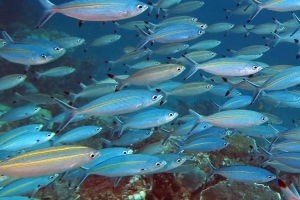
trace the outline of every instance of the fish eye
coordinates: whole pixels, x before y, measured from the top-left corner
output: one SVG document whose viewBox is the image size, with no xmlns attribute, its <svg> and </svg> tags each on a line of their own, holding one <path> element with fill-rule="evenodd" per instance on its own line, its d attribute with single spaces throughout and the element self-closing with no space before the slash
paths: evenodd
<svg viewBox="0 0 300 200">
<path fill-rule="evenodd" d="M 38 187 L 38 188 L 42 186 L 40 184 L 36 186 Z"/>
<path fill-rule="evenodd" d="M 55 47 L 55 51 L 60 51 L 62 49 L 59 47 Z"/>
<path fill-rule="evenodd" d="M 21 79 L 22 77 L 23 76 L 18 76 L 18 79 Z"/>
<path fill-rule="evenodd" d="M 224 142 L 224 146 L 227 146 L 229 144 L 226 142 Z"/>
<path fill-rule="evenodd" d="M 197 33 L 202 34 L 202 30 L 201 30 Z"/>
<path fill-rule="evenodd" d="M 263 117 L 261 118 L 263 122 L 264 121 L 266 120 L 266 117 Z"/>
<path fill-rule="evenodd" d="M 6 45 L 6 42 L 3 42 L 4 45 Z"/>
<path fill-rule="evenodd" d="M 35 130 L 39 130 L 39 127 L 36 127 Z"/>
<path fill-rule="evenodd" d="M 176 162 L 179 163 L 183 160 L 180 159 L 177 159 Z"/>
<path fill-rule="evenodd" d="M 161 63 L 157 62 L 155 63 L 158 65 Z"/>
<path fill-rule="evenodd" d="M 188 45 L 183 45 L 185 47 Z"/>
<path fill-rule="evenodd" d="M 52 136 L 50 135 L 52 134 L 47 134 L 48 137 Z"/>
<path fill-rule="evenodd" d="M 80 42 L 83 40 L 81 39 L 76 40 L 79 42 Z"/>
<path fill-rule="evenodd" d="M 143 169 L 142 167 L 141 171 L 145 171 L 144 167 Z"/>
<path fill-rule="evenodd" d="M 34 108 L 34 111 L 37 111 L 38 109 L 39 108 Z"/>
<path fill-rule="evenodd" d="M 252 68 L 254 70 L 255 70 L 259 69 L 259 66 L 254 65 Z"/>
<path fill-rule="evenodd" d="M 96 128 L 96 131 L 100 130 L 100 128 Z"/>
<path fill-rule="evenodd" d="M 173 113 L 169 113 L 169 116 L 172 117 L 173 115 Z"/>
<path fill-rule="evenodd" d="M 151 134 L 151 131 L 150 131 L 145 134 L 149 135 Z"/>
<path fill-rule="evenodd" d="M 90 153 L 90 158 L 94 158 L 95 156 L 95 154 L 93 152 L 91 155 Z"/>
<path fill-rule="evenodd" d="M 272 179 L 273 177 L 274 176 L 270 175 L 269 174 L 268 179 Z"/>
<path fill-rule="evenodd" d="M 177 71 L 181 71 L 181 67 L 179 67 L 178 66 Z"/>
<path fill-rule="evenodd" d="M 157 167 L 160 167 L 162 165 L 160 164 L 162 163 L 159 162 L 155 163 L 156 168 Z"/>
<path fill-rule="evenodd" d="M 212 86 L 208 85 L 207 84 L 206 89 L 208 89 Z"/>
<path fill-rule="evenodd" d="M 157 100 L 158 96 L 156 95 L 152 96 L 153 101 L 154 100 Z"/>
<path fill-rule="evenodd" d="M 140 4 L 136 7 L 139 9 L 142 9 L 143 7 L 144 6 Z"/>
<path fill-rule="evenodd" d="M 41 140 L 36 140 L 36 142 L 39 142 Z"/>
<path fill-rule="evenodd" d="M 49 179 L 53 179 L 54 177 L 55 176 L 50 176 Z"/>
<path fill-rule="evenodd" d="M 125 155 L 127 154 L 127 151 L 123 151 L 122 154 Z"/>
<path fill-rule="evenodd" d="M 43 53 L 40 57 L 44 60 L 47 59 L 47 56 L 44 54 Z"/>
<path fill-rule="evenodd" d="M 194 21 L 197 21 L 197 18 L 193 18 L 190 20 Z"/>
</svg>

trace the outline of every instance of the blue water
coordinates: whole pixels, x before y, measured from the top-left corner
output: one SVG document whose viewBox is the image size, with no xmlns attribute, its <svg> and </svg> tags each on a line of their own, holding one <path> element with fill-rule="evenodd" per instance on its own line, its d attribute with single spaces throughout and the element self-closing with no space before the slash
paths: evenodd
<svg viewBox="0 0 300 200">
<path fill-rule="evenodd" d="M 82 52 L 86 45 L 81 45 L 54 62 L 38 66 L 33 66 L 32 69 L 39 71 L 43 71 L 64 64 L 71 64 L 78 69 L 73 75 L 60 79 L 47 79 L 37 82 L 33 82 L 33 75 L 29 74 L 28 81 L 38 88 L 40 92 L 51 94 L 60 90 L 59 95 L 63 95 L 63 90 L 78 92 L 80 90 L 75 81 L 83 82 L 87 85 L 91 83 L 87 76 L 91 75 L 98 80 L 105 79 L 109 65 L 104 63 L 105 60 L 116 60 L 123 55 L 123 51 L 124 47 L 129 46 L 135 47 L 139 42 L 140 38 L 136 37 L 137 31 L 130 31 L 121 29 L 116 33 L 122 35 L 120 40 L 108 46 L 94 48 L 90 47 L 86 53 Z M 43 13 L 43 9 L 38 0 L 0 0 L 0 27 L 2 28 L 16 40 L 28 37 L 26 34 L 35 35 L 39 37 L 40 30 L 36 30 L 35 27 Z M 47 32 L 56 31 L 69 35 L 84 38 L 87 44 L 91 42 L 98 37 L 113 33 L 116 27 L 110 22 L 85 22 L 81 28 L 78 27 L 78 20 L 59 14 L 55 14 L 40 28 Z M 225 19 L 226 14 L 223 10 L 224 7 L 231 10 L 235 9 L 236 1 L 230 0 L 206 0 L 204 6 L 194 12 L 182 14 L 197 17 L 199 22 L 205 23 L 209 25 L 220 22 L 229 22 L 237 25 L 246 24 L 248 16 L 244 16 L 232 15 L 229 19 Z M 262 38 L 262 35 L 251 34 L 245 39 L 243 34 L 229 33 L 227 37 L 224 37 L 224 32 L 214 34 L 207 33 L 195 40 L 185 42 L 191 45 L 202 40 L 211 39 L 216 39 L 222 41 L 221 45 L 211 50 L 219 54 L 214 58 L 219 58 L 223 55 L 230 56 L 226 49 L 231 49 L 236 50 L 250 45 L 265 44 L 268 42 Z M 274 48 L 272 48 L 257 60 L 271 65 L 278 65 L 282 64 L 299 66 L 300 59 L 295 58 L 299 49 L 296 44 L 286 43 L 280 43 Z M 265 10 L 262 10 L 250 24 L 272 23 L 272 16 L 282 22 L 292 19 L 292 16 L 290 12 L 283 13 Z M 282 124 L 288 127 L 293 127 L 291 119 L 298 119 L 298 109 L 290 108 L 278 108 L 273 110 L 271 114 L 276 114 L 285 122 Z M 149 18 L 147 15 L 148 9 L 140 15 L 133 18 L 117 21 L 121 24 L 135 20 L 142 20 L 149 21 L 155 24 L 161 22 L 163 18 L 155 19 L 155 9 Z M 22 65 L 11 63 L 6 63 L 2 66 L 0 77 L 12 73 L 21 73 L 23 69 Z M 213 100 L 220 104 L 225 101 L 222 97 L 210 96 L 206 93 L 200 97 L 208 101 Z M 111 73 L 116 75 L 123 74 L 125 69 L 121 64 L 117 64 Z M 8 98 L 2 98 L 3 104 L 9 104 L 13 98 L 11 91 L 4 91 L 3 96 L 8 94 Z M 163 63 L 168 61 L 165 57 L 154 54 L 151 59 L 156 59 Z M 199 95 L 198 97 L 180 98 L 191 104 L 199 99 Z M 188 82 L 201 80 L 198 71 Z M 52 0 L 51 2 L 55 4 L 59 4 L 69 1 L 63 0 Z M 51 109 L 52 113 L 57 113 L 61 112 L 59 108 L 53 106 Z M 151 49 L 155 49 L 162 44 L 155 43 L 151 48 L 150 44 L 145 45 Z M 80 100 L 74 105 L 77 107 L 83 104 L 87 100 Z M 173 80 L 177 81 L 181 81 L 185 73 Z M 259 103 L 257 103 L 248 109 L 258 109 Z M 91 59 L 95 61 L 86 66 L 82 65 Z M 171 56 L 174 57 L 180 57 L 180 53 Z M 242 94 L 253 94 L 248 91 Z M 171 103 L 176 103 L 176 100 L 170 100 Z M 169 18 L 176 15 L 170 14 Z M 16 32 L 18 32 L 17 37 L 14 37 Z M 300 12 L 294 12 L 300 16 Z M 273 37 L 270 35 L 264 35 L 268 37 Z M 266 109 L 270 105 L 265 105 Z M 210 76 L 206 72 L 205 75 Z"/>
</svg>

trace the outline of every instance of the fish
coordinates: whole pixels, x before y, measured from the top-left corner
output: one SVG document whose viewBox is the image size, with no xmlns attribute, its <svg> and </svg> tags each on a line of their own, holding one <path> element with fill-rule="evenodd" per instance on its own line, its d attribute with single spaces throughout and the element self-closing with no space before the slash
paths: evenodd
<svg viewBox="0 0 300 200">
<path fill-rule="evenodd" d="M 265 2 L 261 2 L 257 0 L 249 0 L 249 4 L 250 2 L 252 6 L 254 6 L 253 12 L 251 14 L 247 22 L 248 23 L 252 21 L 262 9 L 265 9 L 279 12 L 294 11 L 300 10 L 300 2 L 296 0 L 279 0 L 281 1 L 275 0 L 268 0 Z"/>
<path fill-rule="evenodd" d="M 110 34 L 108 35 L 102 36 L 96 39 L 89 44 L 88 44 L 84 50 L 85 53 L 89 47 L 95 47 L 108 45 L 117 41 L 121 38 L 121 35 L 115 34 Z"/>
<path fill-rule="evenodd" d="M 262 91 L 269 90 L 280 90 L 288 88 L 296 85 L 300 83 L 300 66 L 296 67 L 295 67 L 283 70 L 283 71 L 276 74 L 272 76 L 268 79 L 261 85 L 259 86 L 253 83 L 248 80 L 246 80 L 250 85 L 254 86 L 255 90 L 254 95 L 253 93 L 252 103 L 254 103 L 258 96 Z"/>
<path fill-rule="evenodd" d="M 52 40 L 52 42 L 54 42 L 58 44 L 64 48 L 67 49 L 73 48 L 81 45 L 85 42 L 85 39 L 77 37 L 63 37 L 65 38 L 60 38 Z"/>
<path fill-rule="evenodd" d="M 149 55 L 150 52 L 149 49 L 145 48 L 144 50 L 139 50 L 127 53 L 126 53 L 117 59 L 118 60 L 112 61 L 105 61 L 105 63 L 110 64 L 108 71 L 111 71 L 116 64 L 120 63 L 124 63 L 131 62 L 135 60 L 139 59 L 143 57 Z M 147 58 L 148 61 L 150 59 L 149 56 Z"/>
<path fill-rule="evenodd" d="M 35 76 L 35 80 L 37 80 L 42 77 L 60 77 L 73 73 L 76 69 L 72 67 L 62 66 L 63 67 L 59 67 L 53 68 L 43 72 L 31 71 Z"/>
<path fill-rule="evenodd" d="M 10 74 L 12 75 L 8 75 L 0 78 L 0 91 L 9 89 L 14 87 L 22 83 L 27 77 L 26 75 L 18 74 Z"/>
<path fill-rule="evenodd" d="M 117 92 L 111 93 L 94 100 L 89 103 L 78 108 L 75 108 L 54 97 L 53 98 L 56 103 L 66 112 L 64 119 L 61 124 L 57 132 L 61 131 L 61 130 L 67 126 L 74 117 L 80 115 L 85 114 L 89 116 L 110 116 L 128 113 L 132 112 L 137 111 L 143 108 L 148 107 L 160 101 L 163 96 L 155 92 L 144 90 L 125 90 Z"/>
<path fill-rule="evenodd" d="M 98 126 L 82 126 L 71 130 L 66 133 L 65 133 L 56 140 L 55 140 L 53 145 L 60 143 L 65 144 L 71 143 L 86 139 L 95 135 L 99 133 L 102 129 L 102 127 Z"/>
<path fill-rule="evenodd" d="M 103 138 L 100 138 L 102 142 L 106 144 L 108 147 L 115 146 L 124 147 L 132 145 L 140 142 L 148 138 L 153 134 L 153 130 L 152 129 L 150 130 L 139 130 L 131 131 L 121 135 L 118 139 L 111 141 L 108 140 Z"/>
<path fill-rule="evenodd" d="M 205 137 L 203 138 L 199 138 L 194 140 L 190 142 L 186 142 L 185 144 L 181 144 L 180 145 L 181 141 L 177 141 L 180 143 L 178 144 L 176 144 L 177 140 L 174 140 L 177 147 L 177 153 L 188 152 L 196 153 L 203 152 L 209 152 L 213 151 L 220 150 L 228 146 L 230 143 L 222 139 L 218 138 L 209 137 Z"/>
<path fill-rule="evenodd" d="M 250 105 L 252 98 L 251 96 L 243 95 L 239 96 L 237 96 L 230 99 L 223 104 L 221 106 L 213 102 L 217 107 L 219 113 L 222 110 L 227 110 L 236 109 L 244 107 L 248 105 Z"/>
<path fill-rule="evenodd" d="M 194 116 L 195 117 L 195 121 L 194 125 L 189 132 L 190 133 L 202 122 L 207 122 L 214 126 L 220 127 L 223 128 L 245 128 L 259 125 L 264 123 L 268 121 L 268 117 L 258 112 L 250 110 L 233 110 L 223 111 L 207 116 L 202 116 L 190 109 L 189 110 L 190 114 Z"/>
<path fill-rule="evenodd" d="M 168 15 L 172 13 L 179 14 L 184 13 L 191 12 L 200 8 L 204 5 L 204 2 L 202 1 L 190 1 L 192 2 L 188 2 L 182 3 L 170 9 L 163 8 L 162 10 L 166 13 L 165 14 L 163 17 L 164 18 L 168 16 Z"/>
<path fill-rule="evenodd" d="M 175 119 L 178 115 L 178 113 L 167 109 L 153 109 L 155 110 L 150 110 L 143 112 L 138 113 L 134 115 L 127 119 L 123 122 L 116 117 L 115 118 L 117 121 L 117 126 L 119 129 L 118 137 L 119 135 L 119 138 L 122 134 L 124 130 L 131 129 L 146 129 L 150 128 L 157 127 L 170 122 Z"/>
<path fill-rule="evenodd" d="M 161 83 L 165 81 L 169 80 L 181 74 L 185 69 L 186 68 L 182 65 L 174 64 L 160 64 L 162 65 L 158 65 L 145 68 L 138 71 L 130 75 L 129 76 L 128 78 L 124 79 L 119 78 L 111 74 L 107 74 L 108 76 L 118 82 L 118 84 L 116 88 L 116 92 L 117 91 L 121 90 L 124 86 L 128 85 L 132 85 L 143 86 Z"/>
<path fill-rule="evenodd" d="M 80 146 L 72 146 L 62 145 L 64 146 L 46 148 L 22 154 L 4 161 L 0 162 L 0 173 L 4 175 L 21 178 L 30 177 L 34 177 L 50 175 L 52 174 L 65 172 L 83 165 L 86 164 L 96 158 L 100 155 L 98 151 L 88 147 Z"/>
<path fill-rule="evenodd" d="M 52 139 L 55 135 L 55 133 L 42 131 L 43 132 L 29 132 L 18 135 L 19 136 L 14 135 L 14 137 L 10 139 L 5 142 L 1 142 L 0 146 L 0 150 L 11 151 L 17 151 L 25 149 L 36 145 L 41 144 Z"/>
<path fill-rule="evenodd" d="M 227 31 L 234 27 L 234 24 L 226 22 L 218 22 L 220 23 L 216 23 L 208 26 L 208 28 L 206 28 L 206 31 L 209 33 L 217 33 Z"/>
<path fill-rule="evenodd" d="M 198 19 L 194 17 L 190 16 L 177 16 L 169 18 L 163 20 L 163 21 L 158 24 L 154 24 L 148 21 L 144 21 L 146 25 L 148 25 L 151 30 L 154 31 L 158 28 L 159 29 L 161 29 L 172 25 L 179 24 L 192 23 L 197 22 Z"/>
<path fill-rule="evenodd" d="M 149 17 L 151 13 L 154 8 L 155 8 L 157 12 L 156 17 L 157 20 L 159 18 L 159 14 L 160 10 L 167 8 L 175 4 L 178 4 L 182 1 L 180 0 L 160 0 L 155 3 L 149 2 L 148 1 L 149 8 L 148 15 Z"/>
<path fill-rule="evenodd" d="M 192 67 L 190 70 L 185 76 L 184 80 L 186 80 L 190 77 L 199 69 L 212 74 L 222 76 L 240 76 L 251 75 L 256 73 L 263 69 L 262 68 L 259 64 L 258 64 L 252 61 L 236 58 L 220 58 L 211 60 L 201 64 L 199 64 L 188 57 L 184 56 Z"/>
<path fill-rule="evenodd" d="M 4 197 L 9 197 L 14 200 L 13 196 L 29 195 L 32 198 L 36 193 L 39 189 L 45 187 L 54 181 L 60 175 L 56 174 L 52 174 L 54 175 L 45 176 L 30 178 L 24 178 L 17 180 L 1 189 L 0 194 L 1 200 L 3 196 Z"/>
<path fill-rule="evenodd" d="M 160 104 L 162 105 L 166 100 L 168 96 L 195 96 L 207 92 L 214 87 L 212 86 L 214 85 L 203 82 L 192 82 L 190 83 L 182 84 L 176 87 L 169 91 L 164 91 L 159 88 L 156 89 L 157 92 L 161 92 L 163 95 L 164 96 Z"/>
<path fill-rule="evenodd" d="M 138 31 L 142 38 L 141 40 L 136 47 L 136 51 L 140 49 L 150 41 L 154 42 L 163 43 L 168 43 L 183 42 L 195 39 L 199 37 L 205 33 L 205 30 L 201 28 L 194 25 L 188 24 L 176 24 L 161 29 L 157 31 L 150 35 L 148 34 L 137 26 L 136 26 Z"/>
<path fill-rule="evenodd" d="M 187 49 L 190 50 L 198 50 L 196 51 L 202 50 L 206 50 L 214 48 L 220 45 L 221 43 L 221 41 L 219 40 L 205 40 L 198 42 L 192 45 Z"/>
<path fill-rule="evenodd" d="M 80 86 L 83 88 L 82 91 L 76 94 L 68 91 L 64 91 L 64 94 L 68 95 L 70 98 L 70 100 L 69 105 L 73 105 L 77 98 L 97 98 L 108 94 L 115 91 L 117 84 L 113 83 L 97 83 L 92 85 L 86 86 L 84 84 L 80 83 Z"/>
<path fill-rule="evenodd" d="M 73 18 L 85 21 L 112 21 L 130 18 L 140 14 L 145 11 L 148 7 L 148 5 L 137 0 L 131 0 L 127 2 L 122 1 L 118 0 L 76 0 L 58 5 L 55 5 L 48 0 L 39 0 L 45 11 L 36 28 L 40 28 L 44 24 L 56 13 L 60 13 Z M 79 26 L 83 25 L 79 22 Z"/>
<path fill-rule="evenodd" d="M 0 121 L 5 121 L 10 122 L 23 119 L 30 117 L 40 111 L 41 108 L 40 107 L 32 106 L 21 106 L 23 107 L 18 107 L 10 110 L 4 113 L 0 116 Z"/>
<path fill-rule="evenodd" d="M 19 93 L 13 90 L 13 91 L 17 98 L 25 100 L 33 103 L 38 105 L 41 104 L 45 104 L 49 105 L 54 104 L 56 103 L 50 98 L 50 95 L 39 93 L 34 93 L 23 95 L 22 95 Z M 17 102 L 15 101 L 13 101 L 13 104 Z"/>
<path fill-rule="evenodd" d="M 136 63 L 133 65 L 124 64 L 124 66 L 128 68 L 125 72 L 126 73 L 132 69 L 133 69 L 137 70 L 142 69 L 153 66 L 158 65 L 162 64 L 161 63 L 161 62 L 154 60 L 149 60 L 147 61 L 143 61 Z"/>
<path fill-rule="evenodd" d="M 199 51 L 194 51 L 186 54 L 185 53 L 185 57 L 184 57 L 182 56 L 178 58 L 173 58 L 168 56 L 167 58 L 173 63 L 185 65 L 189 65 L 189 61 L 185 58 L 186 56 L 187 57 L 195 61 L 196 62 L 203 62 L 209 60 L 213 58 L 218 54 L 212 51 L 205 50 L 201 50 Z"/>
<path fill-rule="evenodd" d="M 122 156 L 117 156 L 103 162 L 88 170 L 88 174 L 101 175 L 101 176 L 112 177 L 128 176 L 148 174 L 150 173 L 154 173 L 159 170 L 163 168 L 167 163 L 164 159 L 159 158 L 155 156 L 140 154 L 128 154 L 130 155 Z"/>
<path fill-rule="evenodd" d="M 218 174 L 227 178 L 228 179 L 236 181 L 246 183 L 244 182 L 253 183 L 262 183 L 269 182 L 277 178 L 274 174 L 264 169 L 257 167 L 244 165 L 236 166 L 230 166 L 217 169 L 208 161 L 208 163 L 210 167 L 210 172 L 208 176 L 207 175 L 207 179 L 211 178 L 213 175 Z"/>
</svg>

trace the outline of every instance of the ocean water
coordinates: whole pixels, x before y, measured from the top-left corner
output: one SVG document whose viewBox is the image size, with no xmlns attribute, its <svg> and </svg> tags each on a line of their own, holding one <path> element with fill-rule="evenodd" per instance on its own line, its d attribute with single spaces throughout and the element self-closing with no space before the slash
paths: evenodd
<svg viewBox="0 0 300 200">
<path fill-rule="evenodd" d="M 34 29 L 43 13 L 43 8 L 38 0 L 0 0 L 0 27 L 4 30 L 15 40 L 26 38 L 56 39 L 61 37 L 70 36 L 84 38 L 86 44 L 67 50 L 66 54 L 57 60 L 43 65 L 32 66 L 29 70 L 42 71 L 64 65 L 77 68 L 74 73 L 60 78 L 45 77 L 35 82 L 33 73 L 28 72 L 26 82 L 13 89 L 22 94 L 36 92 L 45 93 L 67 102 L 69 100 L 63 91 L 80 92 L 80 88 L 77 83 L 79 81 L 90 86 L 89 75 L 98 80 L 106 79 L 109 66 L 105 61 L 114 61 L 124 54 L 123 49 L 127 46 L 135 47 L 141 39 L 135 36 L 139 32 L 121 29 L 116 32 L 122 36 L 120 40 L 107 46 L 97 47 L 90 47 L 87 52 L 83 52 L 85 46 L 98 37 L 113 33 L 116 28 L 112 22 L 84 22 L 82 27 L 78 28 L 78 20 L 61 14 L 55 14 L 39 29 Z M 76 192 L 72 186 L 75 180 L 69 182 L 57 181 L 53 185 L 39 191 L 36 197 L 43 199 L 127 199 L 142 198 L 134 195 L 142 191 L 146 193 L 146 199 L 280 199 L 277 193 L 281 191 L 275 181 L 266 183 L 264 187 L 260 185 L 233 182 L 225 179 L 218 175 L 205 182 L 202 174 L 196 170 L 183 174 L 156 174 L 150 177 L 129 177 L 123 178 L 117 187 L 113 189 L 113 179 L 105 177 L 90 176 Z M 250 145 L 255 145 L 254 140 L 237 134 L 228 139 L 231 146 L 217 152 L 199 153 L 195 159 L 200 162 L 199 168 L 208 174 L 209 168 L 204 158 L 210 158 L 211 162 L 217 167 L 232 165 L 250 165 L 257 166 L 260 160 L 251 161 Z M 201 8 L 189 13 L 179 14 L 197 17 L 199 22 L 203 22 L 209 26 L 215 23 L 228 22 L 238 25 L 247 24 L 248 15 L 233 15 L 225 19 L 226 14 L 223 9 L 235 10 L 237 1 L 231 0 L 204 0 L 205 4 Z M 216 59 L 225 56 L 230 56 L 226 49 L 237 50 L 250 45 L 263 45 L 268 42 L 261 36 L 272 38 L 272 35 L 257 35 L 252 33 L 246 38 L 241 34 L 230 33 L 224 38 L 225 31 L 220 33 L 207 33 L 194 40 L 184 42 L 190 45 L 203 40 L 212 39 L 220 40 L 222 43 L 217 47 L 210 50 L 217 53 Z M 209 102 L 212 101 L 221 104 L 229 99 L 207 93 L 201 95 L 186 97 L 169 97 L 168 102 L 161 107 L 179 112 L 179 117 L 189 113 L 185 108 L 178 106 L 177 98 L 183 101 L 191 108 L 204 115 L 208 115 L 216 112 L 216 108 Z M 270 43 L 270 50 L 257 60 L 271 65 L 299 65 L 300 59 L 295 59 L 299 49 L 298 44 L 286 43 L 279 43 L 274 49 Z M 290 128 L 294 127 L 292 119 L 299 121 L 299 108 L 285 107 L 287 108 L 275 107 L 267 102 L 259 101 L 244 109 L 266 112 L 277 116 L 284 122 L 280 125 Z M 4 132 L 20 126 L 32 123 L 45 123 L 40 117 L 52 118 L 63 111 L 56 105 L 42 105 L 43 111 L 36 117 L 8 123 L 1 123 L 0 132 Z M 79 126 L 95 124 L 103 127 L 101 137 L 109 138 L 109 131 L 106 126 L 113 126 L 113 117 L 94 117 L 74 124 L 70 124 L 63 133 Z M 272 16 L 282 22 L 292 19 L 292 14 L 288 12 L 276 12 L 263 9 L 250 24 L 256 25 L 266 23 L 273 23 Z M 10 89 L 0 92 L 1 104 L 10 108 L 29 105 L 25 100 L 12 104 L 16 97 Z M 23 72 L 23 65 L 12 63 L 0 58 L 1 76 Z M 137 20 L 149 21 L 156 24 L 162 21 L 162 10 L 159 19 L 155 19 L 155 10 L 147 17 L 147 10 L 141 14 L 133 18 L 117 21 L 121 24 Z M 287 182 L 293 182 L 299 189 L 299 175 L 277 171 L 272 167 L 265 168 Z M 132 147 L 135 151 L 162 138 L 164 136 L 157 131 L 149 139 Z M 98 135 L 90 139 L 75 143 L 101 149 L 102 145 Z M 126 68 L 121 64 L 117 64 L 110 73 L 116 75 L 123 75 Z M 169 61 L 165 55 L 154 54 L 151 58 L 164 63 Z M 81 99 L 76 100 L 74 107 L 79 107 L 91 101 L 91 99 Z M 187 82 L 202 80 L 199 75 L 200 69 Z M 185 72 L 171 80 L 182 82 Z M 149 43 L 145 46 L 151 49 L 155 49 L 163 44 L 155 43 L 152 47 Z M 51 2 L 58 5 L 69 1 L 63 0 L 52 0 Z M 243 95 L 253 95 L 252 91 L 241 90 Z M 168 124 L 163 127 L 171 130 L 177 126 Z M 260 145 L 267 145 L 259 138 L 256 142 Z M 132 64 L 146 59 L 144 58 L 125 64 Z M 55 132 L 58 127 L 56 123 L 51 130 Z M 180 57 L 182 52 L 169 56 Z M 200 181 L 186 181 L 195 177 Z M 211 74 L 202 72 L 206 76 L 210 78 Z M 288 90 L 299 90 L 297 86 Z M 177 16 L 174 14 L 170 14 L 167 18 Z M 140 87 L 130 86 L 127 88 L 142 88 Z M 300 16 L 300 11 L 294 12 Z"/>
</svg>

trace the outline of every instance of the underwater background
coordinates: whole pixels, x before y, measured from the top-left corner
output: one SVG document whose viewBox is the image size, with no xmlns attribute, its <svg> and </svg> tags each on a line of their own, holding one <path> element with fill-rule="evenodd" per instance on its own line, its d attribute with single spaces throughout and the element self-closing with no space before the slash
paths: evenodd
<svg viewBox="0 0 300 200">
<path fill-rule="evenodd" d="M 225 139 L 231 143 L 228 147 L 219 151 L 196 154 L 196 160 L 200 162 L 193 170 L 182 173 L 164 173 L 154 174 L 153 177 L 145 176 L 123 177 L 117 187 L 113 189 L 113 178 L 98 176 L 89 176 L 77 191 L 72 186 L 72 181 L 57 181 L 49 187 L 40 190 L 34 197 L 44 199 L 80 199 L 84 200 L 109 199 L 157 199 L 161 200 L 182 199 L 225 199 L 259 199 L 263 200 L 281 199 L 276 181 L 272 181 L 264 184 L 255 184 L 230 181 L 218 175 L 205 182 L 206 176 L 209 172 L 209 166 L 204 158 L 209 157 L 214 166 L 243 165 L 258 166 L 259 159 L 253 161 L 250 146 L 263 146 L 267 144 L 260 138 L 253 138 L 240 134 L 236 134 Z M 34 81 L 34 74 L 28 72 L 26 81 L 13 89 L 23 94 L 37 92 L 51 95 L 66 102 L 70 101 L 63 91 L 70 91 L 76 93 L 80 91 L 77 81 L 90 85 L 89 75 L 98 80 L 106 79 L 109 66 L 105 61 L 114 61 L 124 54 L 124 49 L 128 46 L 135 47 L 141 39 L 135 36 L 139 32 L 120 29 L 116 33 L 121 35 L 121 39 L 109 45 L 97 47 L 91 47 L 84 53 L 85 46 L 100 36 L 114 33 L 116 26 L 111 22 L 94 22 L 86 21 L 79 29 L 78 20 L 61 14 L 55 14 L 40 29 L 34 29 L 44 10 L 38 0 L 0 0 L 0 27 L 4 30 L 15 40 L 26 38 L 37 38 L 51 40 L 71 36 L 85 38 L 85 44 L 68 50 L 64 56 L 52 62 L 41 65 L 31 66 L 31 70 L 43 71 L 60 66 L 67 66 L 76 68 L 75 72 L 66 76 L 57 78 L 47 77 Z M 236 25 L 247 24 L 248 15 L 233 15 L 225 20 L 226 13 L 223 8 L 235 10 L 237 1 L 231 0 L 204 0 L 204 5 L 200 8 L 184 15 L 196 17 L 199 21 L 209 25 L 221 22 L 229 22 Z M 272 38 L 272 35 L 259 35 L 250 33 L 248 37 L 244 38 L 244 34 L 229 33 L 224 37 L 225 32 L 215 33 L 207 33 L 194 40 L 184 42 L 191 45 L 202 40 L 213 39 L 220 40 L 222 44 L 210 50 L 218 54 L 215 58 L 232 55 L 226 49 L 237 50 L 250 45 L 263 45 L 269 43 L 262 36 Z M 177 99 L 183 101 L 192 109 L 203 115 L 207 115 L 217 112 L 216 108 L 211 101 L 221 104 L 227 99 L 208 93 L 204 93 L 196 96 L 186 97 L 169 97 L 168 102 L 160 107 L 176 111 L 180 117 L 188 114 L 185 107 L 178 105 Z M 262 57 L 256 60 L 272 65 L 292 65 L 297 66 L 300 60 L 296 56 L 299 48 L 296 44 L 286 43 L 279 43 L 277 46 L 264 53 Z M 87 124 L 98 125 L 104 128 L 100 134 L 88 139 L 75 143 L 97 149 L 105 147 L 99 140 L 100 136 L 109 139 L 110 131 L 106 126 L 113 126 L 113 117 L 93 117 L 88 119 L 68 125 L 64 132 Z M 291 119 L 299 120 L 299 108 L 283 107 L 275 107 L 268 102 L 257 101 L 253 104 L 244 108 L 260 112 L 267 112 L 277 116 L 284 122 L 280 125 L 289 128 L 295 127 Z M 9 123 L 1 122 L 0 132 L 4 132 L 20 126 L 32 123 L 44 123 L 42 117 L 50 119 L 63 111 L 58 105 L 41 105 L 42 110 L 33 117 Z M 272 16 L 282 22 L 292 19 L 291 12 L 278 12 L 263 10 L 254 18 L 251 24 L 273 23 Z M 11 90 L 0 91 L 0 113 L 15 107 L 28 105 L 28 101 L 18 100 L 16 104 L 11 103 L 17 99 Z M 1 77 L 11 74 L 22 73 L 23 69 L 22 65 L 9 62 L 0 57 Z M 287 182 L 292 182 L 299 190 L 299 175 L 279 171 L 269 166 L 265 168 Z M 139 20 L 147 21 L 157 24 L 163 20 L 162 15 L 156 20 L 154 11 L 147 17 L 148 10 L 133 18 L 118 21 L 119 24 Z M 164 136 L 157 129 L 152 136 L 141 143 L 135 144 L 130 148 L 137 150 L 145 146 L 161 140 Z M 120 75 L 127 69 L 121 64 L 117 64 L 109 74 Z M 165 55 L 153 54 L 151 58 L 162 63 L 169 62 Z M 78 107 L 91 101 L 82 97 L 75 102 L 74 107 Z M 198 72 L 188 81 L 203 81 Z M 63 0 L 52 0 L 51 3 L 58 5 L 69 1 Z M 178 125 L 167 124 L 163 128 L 171 130 Z M 163 44 L 155 43 L 153 46 L 145 45 L 151 49 L 155 49 Z M 181 82 L 185 73 L 171 80 Z M 252 91 L 241 90 L 243 95 L 253 95 Z M 169 56 L 180 57 L 184 52 L 180 52 Z M 51 130 L 55 131 L 58 126 L 54 124 Z M 174 147 L 170 147 L 167 151 L 174 151 Z M 210 74 L 202 72 L 206 76 L 210 78 Z M 133 61 L 125 64 L 133 64 L 138 61 Z M 166 18 L 175 16 L 177 14 L 171 14 Z M 289 90 L 298 90 L 298 86 Z M 129 88 L 138 88 L 133 85 Z M 147 59 L 143 57 L 139 61 Z M 300 12 L 295 13 L 300 16 Z M 181 3 L 188 1 L 182 0 Z"/>
</svg>

